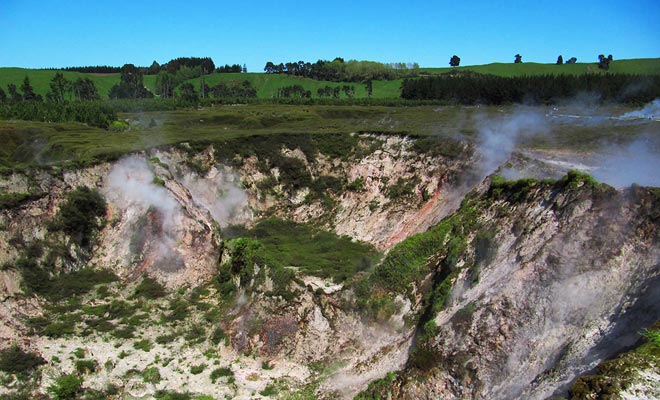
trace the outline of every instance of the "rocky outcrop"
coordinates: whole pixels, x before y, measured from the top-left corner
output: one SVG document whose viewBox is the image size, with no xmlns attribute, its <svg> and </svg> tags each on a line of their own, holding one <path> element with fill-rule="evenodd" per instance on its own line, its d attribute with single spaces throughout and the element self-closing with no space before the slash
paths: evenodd
<svg viewBox="0 0 660 400">
<path fill-rule="evenodd" d="M 636 342 L 642 329 L 653 324 L 660 314 L 660 253 L 657 228 L 660 204 L 654 192 L 639 188 L 621 192 L 580 181 L 573 181 L 560 186 L 539 185 L 526 194 L 507 192 L 478 203 L 479 216 L 483 229 L 496 229 L 496 234 L 490 244 L 490 259 L 474 264 L 474 252 L 479 251 L 475 240 L 464 255 L 466 264 L 454 280 L 451 301 L 433 318 L 437 329 L 425 348 L 432 353 L 433 361 L 431 369 L 421 370 L 410 364 L 392 386 L 393 398 L 413 399 L 424 398 L 534 398 L 541 399 L 564 393 L 571 381 L 603 360 Z"/>
</svg>

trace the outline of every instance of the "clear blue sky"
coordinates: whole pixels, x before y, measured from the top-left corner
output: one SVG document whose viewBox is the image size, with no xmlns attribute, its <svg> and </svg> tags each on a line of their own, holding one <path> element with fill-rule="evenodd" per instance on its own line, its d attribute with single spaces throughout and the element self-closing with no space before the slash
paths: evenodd
<svg viewBox="0 0 660 400">
<path fill-rule="evenodd" d="M 574 56 L 580 61 L 596 61 L 598 53 L 613 54 L 615 59 L 660 57 L 660 0 L 543 2 L 535 1 L 388 1 L 254 1 L 246 0 L 224 1 L 58 0 L 0 0 L 0 65 L 36 68 L 90 65 L 150 65 L 153 60 L 162 63 L 179 56 L 210 56 L 218 64 L 246 63 L 250 72 L 262 71 L 266 62 L 313 61 L 338 57 L 386 62 L 417 62 L 422 66 L 447 66 L 450 56 L 457 54 L 465 65 L 512 61 L 516 53 L 522 54 L 524 62 L 554 62 L 560 53 L 565 59 Z"/>
</svg>

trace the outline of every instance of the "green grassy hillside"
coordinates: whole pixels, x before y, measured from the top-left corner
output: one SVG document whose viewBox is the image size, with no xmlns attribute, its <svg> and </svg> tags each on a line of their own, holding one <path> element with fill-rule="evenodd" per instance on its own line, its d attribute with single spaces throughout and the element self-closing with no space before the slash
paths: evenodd
<svg viewBox="0 0 660 400">
<path fill-rule="evenodd" d="M 343 83 L 316 81 L 312 79 L 276 74 L 252 73 L 227 73 L 225 74 L 212 74 L 205 77 L 206 83 L 210 86 L 223 82 L 248 80 L 257 90 L 258 97 L 265 99 L 276 97 L 279 88 L 298 84 L 312 92 L 312 97 L 317 98 L 317 88 L 328 86 L 354 85 L 356 98 L 366 98 L 366 89 L 362 83 Z M 431 74 L 439 74 L 454 70 L 463 71 L 470 71 L 507 77 L 529 75 L 605 73 L 597 67 L 597 63 L 584 63 L 557 65 L 553 64 L 525 63 L 519 64 L 507 63 L 493 63 L 491 64 L 450 68 L 421 68 L 422 73 Z M 14 83 L 19 89 L 23 82 L 24 77 L 28 76 L 35 92 L 44 96 L 50 90 L 49 83 L 57 71 L 16 68 L 0 68 L 0 86 L 6 91 L 7 84 Z M 647 59 L 613 60 L 609 73 L 651 74 L 656 75 L 660 74 L 660 58 Z M 72 80 L 82 77 L 88 77 L 94 81 L 102 98 L 106 98 L 111 87 L 119 81 L 119 74 L 86 74 L 75 72 L 62 72 L 67 79 Z M 372 98 L 398 98 L 400 94 L 401 80 L 392 81 L 373 81 Z M 156 75 L 144 76 L 145 87 L 155 92 Z M 189 80 L 198 90 L 200 78 Z M 346 96 L 342 93 L 342 98 Z"/>
<path fill-rule="evenodd" d="M 110 131 L 77 123 L 54 123 L 27 121 L 0 121 L 0 173 L 16 168 L 75 163 L 91 163 L 134 151 L 161 145 L 171 145 L 182 142 L 197 143 L 215 143 L 242 136 L 284 134 L 319 134 L 367 132 L 400 133 L 431 136 L 425 143 L 429 146 L 450 143 L 455 137 L 472 138 L 479 129 L 473 122 L 486 116 L 498 118 L 502 112 L 513 112 L 515 106 L 481 107 L 477 108 L 424 106 L 410 107 L 311 105 L 254 104 L 237 107 L 230 105 L 218 105 L 211 107 L 152 112 L 122 113 L 118 117 L 129 122 L 129 129 L 124 131 Z M 633 139 L 648 132 L 649 125 L 567 125 L 559 126 L 550 134 L 535 138 L 524 145 L 545 148 L 561 147 L 576 149 L 590 149 L 600 141 L 623 142 Z M 618 105 L 609 107 L 607 114 L 620 115 L 634 108 Z"/>
<path fill-rule="evenodd" d="M 470 66 L 438 68 L 421 68 L 421 72 L 432 74 L 439 74 L 448 72 L 453 70 L 462 71 L 471 71 L 484 74 L 489 74 L 506 77 L 521 76 L 527 75 L 566 74 L 580 75 L 588 73 L 624 73 L 633 74 L 656 75 L 660 74 L 660 58 L 651 58 L 648 59 L 614 60 L 610 65 L 609 71 L 605 71 L 598 68 L 598 63 L 582 63 L 558 65 L 554 64 L 528 63 L 524 62 L 520 64 L 508 63 L 494 63 L 482 65 Z"/>
<path fill-rule="evenodd" d="M 20 93 L 20 87 L 23 83 L 24 77 L 28 77 L 31 85 L 37 94 L 44 96 L 50 91 L 50 82 L 57 72 L 61 72 L 67 80 L 73 81 L 79 78 L 89 78 L 93 80 L 102 98 L 107 98 L 107 94 L 111 87 L 119 81 L 119 74 L 87 74 L 75 72 L 44 70 L 36 70 L 20 68 L 0 68 L 0 85 L 7 93 L 7 85 L 12 83 L 16 85 Z"/>
<path fill-rule="evenodd" d="M 317 89 L 327 86 L 336 87 L 336 86 L 351 85 L 355 87 L 355 97 L 366 97 L 366 90 L 363 84 L 358 83 L 317 81 L 312 79 L 278 74 L 252 73 L 227 73 L 217 74 L 218 73 L 205 76 L 205 81 L 208 86 L 213 86 L 219 83 L 233 81 L 238 82 L 249 81 L 252 86 L 256 88 L 258 97 L 267 99 L 277 97 L 278 88 L 294 85 L 300 85 L 312 92 L 312 97 L 317 98 Z M 200 87 L 200 78 L 189 80 L 196 88 Z M 345 97 L 342 91 L 341 98 Z"/>
</svg>

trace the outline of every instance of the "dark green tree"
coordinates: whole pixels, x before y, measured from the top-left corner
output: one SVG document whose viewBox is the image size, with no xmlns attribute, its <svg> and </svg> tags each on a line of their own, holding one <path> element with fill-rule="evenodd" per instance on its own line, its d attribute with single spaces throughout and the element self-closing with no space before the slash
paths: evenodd
<svg viewBox="0 0 660 400">
<path fill-rule="evenodd" d="M 142 74 L 141 71 L 132 64 L 125 64 L 121 69 L 120 83 L 112 87 L 109 93 L 109 98 L 145 98 L 152 97 L 152 94 L 144 87 Z"/>
<path fill-rule="evenodd" d="M 71 82 L 66 79 L 63 74 L 58 72 L 51 81 L 50 84 L 51 91 L 47 95 L 47 99 L 54 102 L 63 103 L 65 100 L 65 93 L 71 90 Z"/>
<path fill-rule="evenodd" d="M 599 69 L 608 70 L 609 70 L 609 65 L 612 60 L 612 56 L 606 57 L 602 54 L 601 53 L 598 57 L 599 62 L 598 67 Z"/>
<path fill-rule="evenodd" d="M 161 69 L 161 68 L 160 64 L 156 61 L 154 60 L 150 67 L 148 68 L 147 73 L 149 75 L 155 75 L 159 73 Z"/>
<path fill-rule="evenodd" d="M 367 80 L 365 84 L 365 88 L 367 93 L 367 95 L 370 99 L 372 97 L 373 87 L 372 80 Z"/>
<path fill-rule="evenodd" d="M 20 102 L 23 100 L 23 96 L 19 93 L 18 94 L 17 88 L 15 84 L 9 84 L 7 85 L 9 96 L 9 100 L 14 103 Z"/>
<path fill-rule="evenodd" d="M 33 101 L 38 100 L 37 96 L 34 91 L 32 85 L 31 87 L 30 82 L 28 76 L 25 76 L 21 90 L 23 93 L 23 100 L 28 101 Z"/>
<path fill-rule="evenodd" d="M 277 71 L 277 67 L 273 62 L 269 61 L 268 61 L 265 66 L 264 68 L 264 72 L 269 73 L 276 73 Z"/>
<path fill-rule="evenodd" d="M 165 70 L 162 70 L 158 75 L 156 79 L 156 94 L 163 98 L 170 98 L 174 97 L 174 89 L 176 85 L 174 76 Z"/>
<path fill-rule="evenodd" d="M 514 63 L 522 63 L 522 56 L 520 54 L 516 54 L 515 57 Z"/>
<path fill-rule="evenodd" d="M 190 83 L 186 82 L 180 86 L 180 95 L 182 99 L 186 101 L 195 102 L 198 100 L 198 96 L 193 85 Z"/>
<path fill-rule="evenodd" d="M 91 241 L 93 234 L 103 225 L 106 211 L 106 205 L 105 201 L 98 191 L 82 186 L 68 193 L 66 200 L 60 207 L 53 223 L 52 228 L 62 231 L 67 234 L 77 243 L 82 246 L 87 246 Z"/>
<path fill-rule="evenodd" d="M 556 62 L 557 65 L 562 65 L 563 63 L 563 59 L 562 55 L 559 55 Z"/>
<path fill-rule="evenodd" d="M 458 55 L 453 55 L 450 60 L 449 65 L 452 67 L 456 67 L 460 65 L 460 57 L 456 56 Z"/>
<path fill-rule="evenodd" d="M 100 98 L 96 87 L 93 81 L 89 78 L 79 78 L 71 84 L 72 90 L 75 99 L 80 100 L 96 100 Z"/>
</svg>

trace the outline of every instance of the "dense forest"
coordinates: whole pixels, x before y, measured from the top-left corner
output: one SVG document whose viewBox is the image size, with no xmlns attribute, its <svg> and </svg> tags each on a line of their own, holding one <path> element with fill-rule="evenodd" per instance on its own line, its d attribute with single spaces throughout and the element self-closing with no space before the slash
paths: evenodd
<svg viewBox="0 0 660 400">
<path fill-rule="evenodd" d="M 643 103 L 650 101 L 660 96 L 660 76 L 647 76 L 624 74 L 588 74 L 579 76 L 573 75 L 551 75 L 508 77 L 478 74 L 473 72 L 451 72 L 439 76 L 405 79 L 402 84 L 401 98 L 409 100 L 434 100 L 467 105 L 478 104 L 502 104 L 513 103 L 550 104 L 562 99 L 572 98 L 582 93 L 595 93 L 603 101 Z"/>
</svg>

